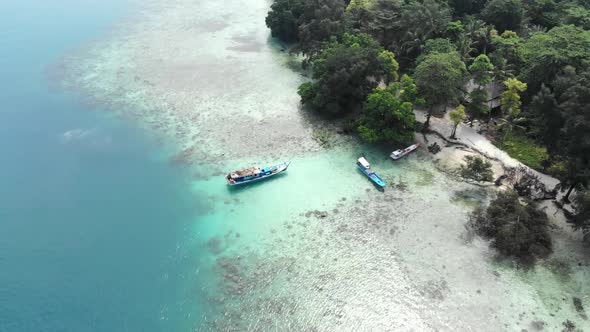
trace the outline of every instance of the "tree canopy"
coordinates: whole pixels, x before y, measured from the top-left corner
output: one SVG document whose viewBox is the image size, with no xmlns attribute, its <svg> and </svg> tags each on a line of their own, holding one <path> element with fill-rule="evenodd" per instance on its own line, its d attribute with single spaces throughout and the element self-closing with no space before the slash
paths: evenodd
<svg viewBox="0 0 590 332">
<path fill-rule="evenodd" d="M 590 189 L 590 123 L 590 2 L 580 0 L 274 0 L 266 20 L 272 36 L 288 43 L 289 51 L 303 55 L 303 65 L 310 70 L 312 80 L 298 87 L 302 102 L 308 108 L 330 115 L 349 115 L 351 127 L 359 136 L 368 141 L 395 142 L 411 139 L 414 118 L 409 115 L 416 106 L 427 110 L 426 122 L 422 128 L 427 129 L 433 112 L 462 103 L 471 120 L 478 119 L 494 142 L 514 157 L 537 169 L 546 171 L 560 180 L 567 198 L 577 191 Z M 453 126 L 463 117 L 457 108 L 452 114 Z M 497 112 L 498 98 L 503 112 Z M 398 81 L 398 72 L 405 75 Z"/>
<path fill-rule="evenodd" d="M 453 125 L 452 134 L 451 132 L 450 138 L 454 139 L 458 125 L 466 119 L 465 107 L 463 105 L 459 105 L 456 109 L 450 112 L 449 115 Z"/>
<path fill-rule="evenodd" d="M 583 231 L 585 241 L 590 241 L 590 192 L 586 191 L 582 191 L 576 195 L 575 200 L 575 210 L 572 216 L 571 221 L 573 224 L 575 229 Z"/>
<path fill-rule="evenodd" d="M 299 20 L 303 13 L 304 5 L 304 0 L 277 0 L 271 5 L 271 9 L 266 18 L 266 25 L 270 28 L 272 37 L 280 39 L 287 42 L 294 42 L 299 40 Z"/>
<path fill-rule="evenodd" d="M 358 121 L 359 124 L 357 128 L 360 137 L 365 140 L 371 142 L 405 143 L 410 142 L 414 139 L 415 122 L 416 122 L 413 110 L 413 104 L 414 100 L 409 100 L 405 94 L 401 91 L 401 84 L 397 82 L 391 84 L 386 88 L 377 88 L 368 96 L 364 106 L 362 114 Z"/>
<path fill-rule="evenodd" d="M 501 32 L 508 30 L 517 30 L 520 28 L 524 15 L 524 8 L 521 0 L 489 0 L 486 4 L 482 12 L 482 16 L 486 22 L 492 24 Z"/>
<path fill-rule="evenodd" d="M 567 199 L 572 189 L 579 185 L 588 186 L 590 179 L 590 69 L 575 76 L 571 85 L 561 96 L 561 102 L 559 107 L 563 110 L 565 120 L 562 132 L 563 137 L 561 142 L 567 153 L 568 157 L 566 167 L 566 171 L 561 179 L 563 183 L 570 186 L 570 190 L 565 198 Z"/>
<path fill-rule="evenodd" d="M 414 75 L 418 89 L 424 98 L 429 110 L 429 117 L 433 108 L 440 105 L 446 106 L 447 103 L 457 101 L 462 92 L 467 78 L 466 74 L 467 72 L 465 64 L 463 63 L 456 52 L 444 53 L 435 52 L 425 56 L 423 60 L 418 64 Z"/>
<path fill-rule="evenodd" d="M 478 234 L 491 240 L 491 246 L 497 250 L 502 256 L 513 257 L 524 263 L 532 263 L 537 258 L 544 258 L 552 252 L 552 242 L 548 230 L 548 219 L 546 213 L 537 209 L 532 201 L 527 201 L 524 205 L 520 202 L 518 194 L 512 191 L 500 192 L 495 200 L 485 209 L 481 208 L 476 209 L 471 216 L 470 224 Z"/>
<path fill-rule="evenodd" d="M 494 67 L 490 60 L 488 56 L 484 54 L 482 54 L 477 57 L 469 67 L 469 71 L 473 78 L 474 82 L 480 86 L 484 86 L 492 82 L 492 75 Z"/>
<path fill-rule="evenodd" d="M 489 161 L 485 160 L 478 156 L 467 156 L 463 159 L 465 159 L 466 164 L 461 166 L 460 173 L 463 178 L 474 180 L 478 182 L 489 182 L 493 181 L 493 172 L 491 168 L 492 166 Z"/>
<path fill-rule="evenodd" d="M 543 33 L 536 33 L 523 43 L 522 48 L 522 54 L 524 62 L 521 75 L 525 82 L 527 82 L 534 92 L 538 91 L 542 83 L 550 84 L 558 73 L 566 66 L 570 66 L 578 70 L 587 67 L 590 63 L 590 32 L 572 25 L 566 25 L 553 28 L 549 32 Z"/>
<path fill-rule="evenodd" d="M 313 62 L 313 74 L 314 82 L 304 83 L 298 88 L 302 103 L 317 111 L 333 114 L 339 114 L 359 108 L 367 96 L 378 84 L 380 79 L 391 80 L 396 78 L 398 65 L 392 53 L 385 50 L 367 34 L 349 34 L 345 33 L 341 42 L 334 40 L 328 44 Z"/>
</svg>

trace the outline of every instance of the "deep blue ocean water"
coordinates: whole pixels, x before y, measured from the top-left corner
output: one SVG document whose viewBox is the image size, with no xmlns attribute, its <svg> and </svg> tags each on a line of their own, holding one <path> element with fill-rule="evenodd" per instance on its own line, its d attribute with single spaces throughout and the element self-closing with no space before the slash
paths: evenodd
<svg viewBox="0 0 590 332">
<path fill-rule="evenodd" d="M 187 252 L 180 253 L 186 240 L 183 232 L 199 211 L 198 198 L 191 194 L 188 179 L 162 156 L 164 148 L 124 120 L 112 117 L 96 108 L 90 109 L 76 97 L 50 89 L 46 70 L 66 53 L 103 34 L 131 9 L 123 0 L 63 0 L 57 1 L 26 0 L 0 2 L 0 331 L 159 331 L 182 330 L 191 323 L 187 313 L 196 309 L 185 302 Z"/>
</svg>

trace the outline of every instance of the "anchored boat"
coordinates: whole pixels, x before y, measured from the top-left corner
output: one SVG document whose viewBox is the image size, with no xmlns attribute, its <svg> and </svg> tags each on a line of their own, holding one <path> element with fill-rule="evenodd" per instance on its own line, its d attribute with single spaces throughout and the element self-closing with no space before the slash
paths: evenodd
<svg viewBox="0 0 590 332">
<path fill-rule="evenodd" d="M 397 160 L 405 156 L 415 150 L 419 147 L 419 144 L 415 144 L 403 149 L 397 150 L 392 152 L 390 155 L 391 158 L 395 160 Z"/>
<path fill-rule="evenodd" d="M 373 182 L 381 187 L 385 187 L 386 185 L 385 181 L 379 177 L 376 173 L 373 172 L 368 161 L 363 157 L 359 157 L 357 161 L 357 165 L 362 172 Z"/>
<path fill-rule="evenodd" d="M 273 166 L 263 168 L 257 167 L 248 168 L 232 172 L 226 175 L 227 184 L 232 186 L 237 185 L 244 184 L 268 178 L 272 176 L 280 173 L 286 171 L 290 163 L 291 162 L 286 162 Z"/>
</svg>

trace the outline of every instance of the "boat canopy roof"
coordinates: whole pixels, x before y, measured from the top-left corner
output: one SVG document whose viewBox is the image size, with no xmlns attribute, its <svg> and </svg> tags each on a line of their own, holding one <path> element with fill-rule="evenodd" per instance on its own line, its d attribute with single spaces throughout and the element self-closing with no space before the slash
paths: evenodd
<svg viewBox="0 0 590 332">
<path fill-rule="evenodd" d="M 359 157 L 361 158 L 358 158 L 358 161 L 363 167 L 368 168 L 370 167 L 370 165 L 368 161 L 363 157 Z"/>
<path fill-rule="evenodd" d="M 257 167 L 252 167 L 250 168 L 244 169 L 232 172 L 230 175 L 232 178 L 236 178 L 241 177 L 255 175 L 260 173 L 262 171 Z"/>
</svg>

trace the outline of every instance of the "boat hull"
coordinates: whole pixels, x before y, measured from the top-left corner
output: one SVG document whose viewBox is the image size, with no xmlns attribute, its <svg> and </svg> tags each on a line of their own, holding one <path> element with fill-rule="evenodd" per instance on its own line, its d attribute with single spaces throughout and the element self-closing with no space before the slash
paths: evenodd
<svg viewBox="0 0 590 332">
<path fill-rule="evenodd" d="M 385 181 L 375 173 L 371 171 L 369 171 L 363 167 L 359 165 L 358 167 L 361 172 L 366 176 L 375 184 L 382 188 L 384 188 L 386 185 Z"/>
<path fill-rule="evenodd" d="M 417 149 L 419 146 L 419 144 L 414 144 L 403 150 L 397 150 L 391 153 L 390 156 L 393 160 L 398 160 L 406 156 Z M 399 154 L 396 154 L 396 152 L 399 152 Z"/>
<path fill-rule="evenodd" d="M 273 176 L 281 173 L 286 171 L 287 170 L 290 163 L 286 162 L 281 164 L 269 167 L 267 168 L 270 169 L 276 169 L 276 170 L 268 174 L 263 175 L 239 181 L 232 180 L 230 179 L 226 176 L 227 184 L 230 186 L 238 186 L 262 180 L 267 179 Z"/>
</svg>

